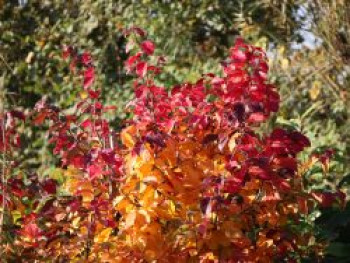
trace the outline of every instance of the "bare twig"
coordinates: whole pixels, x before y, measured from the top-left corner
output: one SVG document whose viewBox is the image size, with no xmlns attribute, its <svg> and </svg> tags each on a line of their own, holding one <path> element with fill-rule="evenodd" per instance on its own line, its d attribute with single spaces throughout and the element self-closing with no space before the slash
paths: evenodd
<svg viewBox="0 0 350 263">
<path fill-rule="evenodd" d="M 3 87 L 3 81 L 0 81 L 0 90 L 2 91 L 1 96 L 0 116 L 1 118 L 1 135 L 4 147 L 2 154 L 2 164 L 1 175 L 2 195 L 2 200 L 0 218 L 0 237 L 2 236 L 4 217 L 5 209 L 6 203 L 5 205 L 6 197 L 6 178 L 5 174 L 6 170 L 6 154 L 7 148 L 6 150 L 5 135 L 5 128 L 6 130 L 5 121 L 5 91 Z"/>
</svg>

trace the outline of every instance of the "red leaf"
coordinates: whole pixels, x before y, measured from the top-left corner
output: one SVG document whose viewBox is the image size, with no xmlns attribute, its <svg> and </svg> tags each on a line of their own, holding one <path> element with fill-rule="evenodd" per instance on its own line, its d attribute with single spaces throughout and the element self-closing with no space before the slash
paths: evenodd
<svg viewBox="0 0 350 263">
<path fill-rule="evenodd" d="M 143 62 L 139 62 L 136 66 L 136 72 L 139 77 L 144 77 L 146 75 L 147 71 L 147 63 L 142 61 Z"/>
<path fill-rule="evenodd" d="M 91 66 L 92 61 L 92 57 L 91 56 L 88 52 L 84 52 L 81 56 L 81 63 L 85 66 Z"/>
<path fill-rule="evenodd" d="M 153 42 L 149 40 L 148 40 L 141 42 L 141 47 L 144 53 L 146 53 L 148 55 L 152 55 L 154 52 L 155 46 Z"/>
<path fill-rule="evenodd" d="M 234 49 L 231 56 L 232 56 L 232 58 L 239 62 L 245 62 L 247 59 L 247 54 L 246 52 L 241 50 L 237 48 L 235 49 Z"/>
<path fill-rule="evenodd" d="M 211 79 L 211 84 L 215 86 L 220 86 L 224 84 L 225 83 L 224 79 L 223 79 L 219 77 L 213 77 L 212 81 Z"/>
<path fill-rule="evenodd" d="M 94 165 L 90 165 L 87 170 L 89 175 L 90 179 L 93 179 L 101 175 L 102 175 L 102 168 L 98 165 L 92 164 Z"/>
<path fill-rule="evenodd" d="M 14 196 L 19 197 L 23 197 L 25 193 L 24 189 L 25 189 L 22 181 L 18 179 L 10 179 L 8 183 L 9 187 L 10 185 L 11 192 Z"/>
<path fill-rule="evenodd" d="M 94 99 L 98 99 L 101 91 L 99 90 L 94 90 L 88 89 L 88 93 L 90 98 Z"/>
<path fill-rule="evenodd" d="M 39 114 L 38 114 L 33 121 L 34 125 L 41 125 L 44 121 L 48 115 L 48 113 L 47 112 L 43 112 Z"/>
<path fill-rule="evenodd" d="M 27 238 L 31 242 L 37 242 L 37 240 L 41 235 L 42 231 L 41 230 L 36 223 L 36 214 L 32 213 L 24 217 L 24 221 L 23 228 L 19 231 L 17 232 L 21 235 Z"/>
<path fill-rule="evenodd" d="M 85 156 L 79 155 L 75 155 L 73 156 L 68 159 L 70 165 L 72 165 L 77 168 L 84 168 L 86 161 L 86 160 Z"/>
<path fill-rule="evenodd" d="M 103 109 L 104 113 L 105 112 L 112 110 L 116 110 L 117 108 L 117 106 L 113 105 L 108 105 L 110 106 L 105 106 Z"/>
<path fill-rule="evenodd" d="M 266 118 L 266 117 L 263 113 L 259 112 L 255 112 L 257 113 L 252 113 L 249 115 L 248 122 L 251 123 L 255 123 L 264 121 Z"/>
<path fill-rule="evenodd" d="M 113 165 L 115 162 L 115 152 L 111 149 L 104 149 L 103 151 L 102 149 L 101 155 L 104 161 L 108 163 L 109 164 Z"/>
<path fill-rule="evenodd" d="M 286 157 L 283 157 L 279 158 L 275 158 L 273 161 L 273 163 L 276 167 L 281 168 L 285 168 L 294 171 L 297 169 L 297 162 L 295 158 Z"/>
<path fill-rule="evenodd" d="M 132 27 L 124 31 L 125 36 L 126 35 L 128 35 L 132 32 L 135 33 L 140 36 L 143 37 L 147 36 L 146 35 L 146 31 L 139 27 L 134 27 L 136 26 Z"/>
<path fill-rule="evenodd" d="M 291 190 L 291 185 L 285 180 L 277 180 L 275 183 L 280 190 L 287 192 Z"/>
<path fill-rule="evenodd" d="M 136 55 L 129 57 L 125 63 L 126 65 L 127 72 L 129 73 L 132 69 L 134 65 L 138 60 L 139 62 L 140 56 L 143 54 L 140 52 L 139 51 Z"/>
<path fill-rule="evenodd" d="M 323 165 L 325 165 L 329 162 L 330 158 L 337 152 L 333 149 L 326 149 L 324 153 L 320 154 L 315 154 L 314 156 L 320 160 Z"/>
<path fill-rule="evenodd" d="M 39 237 L 41 232 L 39 227 L 38 227 L 36 223 L 30 223 L 25 225 L 22 234 L 24 235 L 31 239 L 35 239 Z"/>
<path fill-rule="evenodd" d="M 338 203 L 341 207 L 344 207 L 345 203 L 345 199 L 346 195 L 342 192 L 338 190 L 336 193 L 324 192 L 325 193 L 319 192 L 315 192 L 311 193 L 311 195 L 316 201 L 320 203 L 321 206 L 325 208 L 330 207 L 334 204 Z"/>
<path fill-rule="evenodd" d="M 267 170 L 264 169 L 258 166 L 253 166 L 249 168 L 248 172 L 251 176 L 256 177 L 267 180 L 271 178 Z"/>
<path fill-rule="evenodd" d="M 291 138 L 293 141 L 294 147 L 297 152 L 301 151 L 306 147 L 310 147 L 311 145 L 311 144 L 308 138 L 299 132 L 295 131 L 290 134 Z"/>
<path fill-rule="evenodd" d="M 25 114 L 23 112 L 15 110 L 13 110 L 10 112 L 11 116 L 12 116 L 21 120 L 25 120 Z"/>
<path fill-rule="evenodd" d="M 95 72 L 93 67 L 90 67 L 86 69 L 84 73 L 84 89 L 88 89 L 92 84 L 95 78 Z"/>
<path fill-rule="evenodd" d="M 63 52 L 62 55 L 63 59 L 67 59 L 68 57 L 72 55 L 73 48 L 70 46 L 66 46 L 63 48 Z"/>
<path fill-rule="evenodd" d="M 97 111 L 102 110 L 103 106 L 101 103 L 102 102 L 95 102 L 93 105 L 96 111 L 97 110 L 99 110 Z"/>
<path fill-rule="evenodd" d="M 56 189 L 57 185 L 55 180 L 51 179 L 47 179 L 42 183 L 42 187 L 46 193 L 47 192 L 49 194 L 54 194 L 56 193 Z"/>
<path fill-rule="evenodd" d="M 90 119 L 86 119 L 88 120 L 83 121 L 80 126 L 84 128 L 85 129 L 92 126 L 90 125 L 92 124 Z"/>
<path fill-rule="evenodd" d="M 21 139 L 19 134 L 16 134 L 14 137 L 14 142 L 13 142 L 15 147 L 20 147 L 21 145 Z"/>
</svg>

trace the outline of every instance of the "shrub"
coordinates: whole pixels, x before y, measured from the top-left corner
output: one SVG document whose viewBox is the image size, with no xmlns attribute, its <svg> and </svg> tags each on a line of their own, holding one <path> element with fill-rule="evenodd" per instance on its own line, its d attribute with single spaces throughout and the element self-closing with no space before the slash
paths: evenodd
<svg viewBox="0 0 350 263">
<path fill-rule="evenodd" d="M 127 109 L 131 116 L 121 131 L 114 131 L 104 117 L 104 113 L 112 111 L 115 107 L 103 105 L 99 100 L 101 90 L 93 87 L 95 72 L 91 55 L 68 47 L 63 54 L 70 59 L 71 69 L 82 77 L 84 83 L 77 104 L 70 110 L 61 110 L 43 100 L 37 103 L 34 123 L 38 125 L 50 119 L 50 141 L 54 146 L 53 152 L 61 159 L 61 167 L 54 170 L 48 178 L 17 174 L 1 187 L 6 190 L 6 217 L 4 223 L 3 247 L 7 249 L 7 258 L 12 259 L 25 258 L 29 260 L 54 260 L 59 262 L 85 260 L 92 262 L 244 262 L 298 261 L 309 256 L 321 257 L 327 242 L 318 237 L 314 222 L 319 206 L 344 205 L 345 195 L 339 191 L 329 192 L 311 191 L 302 176 L 318 161 L 326 171 L 330 152 L 301 162 L 297 154 L 310 145 L 309 139 L 298 131 L 276 128 L 269 134 L 259 134 L 259 127 L 279 106 L 279 96 L 275 88 L 267 81 L 268 66 L 265 52 L 238 39 L 230 51 L 229 57 L 223 64 L 223 76 L 208 73 L 194 83 L 184 83 L 168 89 L 159 84 L 158 77 L 166 58 L 154 55 L 155 47 L 142 29 L 135 27 L 124 32 L 131 36 L 127 48 L 132 53 L 125 65 L 128 72 L 135 77 L 134 85 L 135 97 L 128 105 Z M 6 142 L 1 141 L 0 148 L 4 155 Z"/>
</svg>

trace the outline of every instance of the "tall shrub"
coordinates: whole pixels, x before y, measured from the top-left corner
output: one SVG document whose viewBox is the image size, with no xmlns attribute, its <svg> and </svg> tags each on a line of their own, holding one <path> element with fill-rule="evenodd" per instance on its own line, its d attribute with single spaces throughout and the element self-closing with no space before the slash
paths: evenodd
<svg viewBox="0 0 350 263">
<path fill-rule="evenodd" d="M 128 73 L 134 76 L 134 98 L 128 105 L 127 109 L 132 117 L 125 121 L 122 131 L 113 131 L 103 115 L 114 110 L 114 106 L 106 106 L 99 101 L 101 90 L 94 88 L 95 68 L 90 54 L 68 47 L 64 53 L 73 71 L 82 77 L 83 85 L 77 104 L 70 110 L 61 110 L 43 100 L 37 103 L 34 124 L 39 125 L 46 120 L 50 120 L 50 141 L 54 146 L 53 153 L 59 156 L 62 165 L 51 174 L 51 178 L 39 179 L 36 175 L 24 176 L 20 173 L 8 180 L 6 187 L 7 198 L 3 206 L 7 212 L 2 243 L 9 259 L 73 261 L 84 260 L 91 262 L 245 262 L 298 261 L 308 256 L 321 257 L 326 244 L 318 235 L 314 224 L 315 214 L 320 206 L 344 205 L 344 195 L 341 191 L 317 192 L 310 190 L 303 177 L 310 167 L 319 162 L 325 171 L 331 152 L 301 161 L 297 154 L 310 145 L 309 139 L 298 131 L 276 128 L 271 134 L 261 134 L 258 126 L 278 110 L 280 99 L 276 89 L 267 81 L 268 67 L 266 55 L 262 49 L 249 45 L 238 39 L 224 63 L 222 77 L 209 73 L 194 83 L 182 83 L 169 89 L 161 85 L 157 78 L 165 61 L 164 57 L 155 55 L 155 45 L 141 28 L 133 27 L 125 32 L 131 38 L 126 48 L 130 55 L 125 66 Z M 1 141 L 0 146 L 7 142 Z"/>
</svg>

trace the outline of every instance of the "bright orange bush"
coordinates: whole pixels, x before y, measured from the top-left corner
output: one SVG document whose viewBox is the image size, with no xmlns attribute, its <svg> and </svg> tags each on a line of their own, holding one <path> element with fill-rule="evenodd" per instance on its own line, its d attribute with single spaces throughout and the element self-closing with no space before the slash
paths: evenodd
<svg viewBox="0 0 350 263">
<path fill-rule="evenodd" d="M 24 178 L 19 174 L 11 178 L 7 185 L 9 197 L 6 203 L 14 229 L 8 231 L 13 240 L 5 244 L 10 259 L 23 258 L 34 260 L 63 262 L 84 260 L 93 262 L 294 262 L 311 255 L 321 256 L 325 244 L 316 240 L 314 223 L 310 216 L 320 205 L 344 204 L 344 194 L 339 191 L 335 193 L 310 192 L 304 182 L 303 174 L 318 161 L 326 162 L 329 156 L 313 157 L 302 163 L 296 155 L 311 144 L 302 133 L 277 128 L 269 135 L 258 135 L 258 125 L 278 110 L 279 98 L 277 91 L 267 80 L 268 66 L 265 53 L 259 48 L 251 46 L 238 39 L 223 66 L 223 77 L 208 73 L 195 83 L 184 83 L 169 90 L 157 84 L 157 75 L 165 61 L 163 57 L 154 55 L 154 45 L 140 28 L 132 28 L 125 33 L 134 35 L 134 42 L 129 42 L 127 49 L 137 49 L 126 62 L 126 70 L 136 77 L 134 84 L 135 98 L 127 105 L 132 117 L 120 133 L 114 131 L 103 117 L 103 113 L 114 109 L 99 103 L 100 90 L 92 88 L 95 72 L 91 56 L 86 52 L 81 54 L 72 48 L 67 48 L 64 55 L 71 58 L 71 68 L 83 77 L 84 87 L 73 113 L 68 114 L 41 100 L 36 107 L 35 124 L 40 124 L 46 119 L 51 119 L 50 132 L 55 154 L 60 156 L 62 167 L 55 170 L 49 178 L 39 180 L 37 176 Z M 1 141 L 0 149 L 4 148 L 5 141 Z"/>
</svg>

